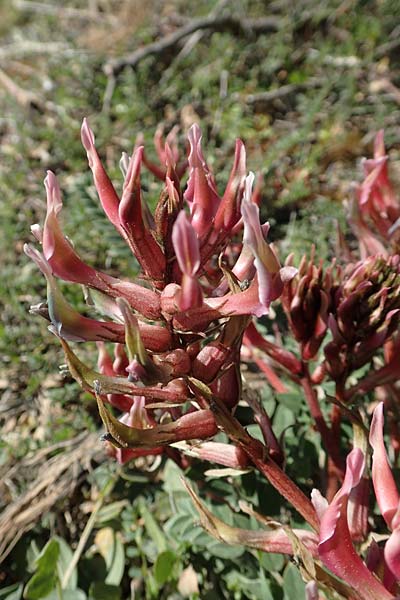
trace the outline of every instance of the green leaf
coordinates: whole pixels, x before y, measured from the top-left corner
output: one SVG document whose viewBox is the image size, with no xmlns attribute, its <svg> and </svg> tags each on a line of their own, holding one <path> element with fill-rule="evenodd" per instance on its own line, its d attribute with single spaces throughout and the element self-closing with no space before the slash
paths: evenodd
<svg viewBox="0 0 400 600">
<path fill-rule="evenodd" d="M 64 539 L 58 536 L 54 536 L 54 538 L 58 543 L 60 552 L 57 564 L 58 574 L 61 581 L 64 574 L 71 562 L 73 557 L 73 553 L 71 549 Z M 72 572 L 68 582 L 68 585 L 67 589 L 74 590 L 77 588 L 77 582 L 78 578 L 77 567 Z M 65 600 L 64 595 L 63 596 L 63 600 Z"/>
<path fill-rule="evenodd" d="M 243 593 L 252 600 L 273 600 L 273 596 L 269 584 L 265 579 L 253 578 L 247 577 L 236 571 L 231 571 L 226 575 L 226 580 L 229 590 L 233 592 L 239 592 L 241 598 Z M 297 600 L 302 597 L 300 596 Z"/>
<path fill-rule="evenodd" d="M 174 565 L 176 561 L 176 554 L 169 550 L 167 550 L 158 555 L 154 567 L 154 572 L 155 578 L 158 584 L 162 585 L 171 578 Z"/>
<path fill-rule="evenodd" d="M 167 542 L 165 537 L 161 529 L 156 521 L 153 516 L 147 508 L 143 501 L 140 505 L 140 513 L 143 518 L 145 527 L 149 536 L 153 540 L 157 547 L 159 553 L 164 552 L 167 548 Z"/>
<path fill-rule="evenodd" d="M 305 597 L 305 585 L 303 581 L 299 571 L 296 566 L 291 563 L 288 563 L 283 574 L 283 578 L 284 600 L 297 600 Z"/>
<path fill-rule="evenodd" d="M 95 542 L 98 549 L 105 561 L 107 569 L 107 575 L 105 581 L 108 584 L 118 586 L 122 579 L 125 567 L 125 556 L 123 544 L 120 538 L 111 527 L 105 527 L 98 531 L 95 537 Z"/>
<path fill-rule="evenodd" d="M 36 560 L 36 571 L 25 587 L 24 594 L 24 598 L 27 600 L 39 600 L 46 597 L 55 587 L 58 581 L 57 564 L 60 552 L 59 542 L 53 537 L 45 546 Z"/>
<path fill-rule="evenodd" d="M 128 504 L 127 500 L 119 500 L 101 508 L 97 515 L 96 520 L 96 525 L 102 524 L 112 520 L 119 516 L 123 508 Z"/>
<path fill-rule="evenodd" d="M 294 424 L 296 420 L 293 415 L 292 411 L 280 404 L 277 408 L 274 416 L 273 423 L 273 428 L 276 435 L 279 436 L 283 433 L 283 431 L 290 427 Z"/>
<path fill-rule="evenodd" d="M 61 591 L 57 590 L 53 590 L 48 596 L 46 596 L 45 600 L 87 600 L 86 593 L 79 589 L 66 589 Z"/>
<path fill-rule="evenodd" d="M 232 560 L 241 557 L 245 551 L 245 548 L 242 546 L 232 546 L 225 544 L 216 541 L 211 540 L 206 549 L 213 555 L 219 558 L 224 559 L 228 559 Z"/>
<path fill-rule="evenodd" d="M 182 472 L 176 464 L 171 461 L 168 461 L 165 467 L 164 472 L 164 478 L 163 487 L 165 491 L 171 494 L 175 492 L 181 492 L 184 488 L 181 480 Z"/>
<path fill-rule="evenodd" d="M 1 590 L 0 591 L 0 600 L 20 600 L 22 595 L 23 587 L 23 585 L 18 583 L 6 587 Z"/>
<path fill-rule="evenodd" d="M 96 581 L 91 584 L 89 592 L 89 600 L 121 600 L 120 590 L 118 586 L 110 585 L 100 581 Z"/>
<path fill-rule="evenodd" d="M 259 555 L 260 561 L 260 565 L 268 572 L 277 572 L 281 571 L 285 562 L 285 556 L 281 554 L 277 554 L 262 552 L 260 550 Z"/>
</svg>

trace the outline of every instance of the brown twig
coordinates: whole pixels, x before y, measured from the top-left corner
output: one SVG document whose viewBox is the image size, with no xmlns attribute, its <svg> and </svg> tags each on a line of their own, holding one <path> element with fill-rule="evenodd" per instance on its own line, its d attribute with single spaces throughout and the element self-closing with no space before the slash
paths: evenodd
<svg viewBox="0 0 400 600">
<path fill-rule="evenodd" d="M 0 82 L 9 94 L 13 96 L 17 102 L 17 103 L 26 108 L 33 108 L 41 112 L 44 112 L 44 100 L 37 94 L 31 91 L 27 91 L 22 88 L 11 79 L 4 71 L 0 69 Z"/>
<path fill-rule="evenodd" d="M 267 106 L 276 101 L 282 100 L 301 91 L 321 87 L 326 83 L 326 79 L 320 78 L 313 78 L 301 83 L 284 85 L 272 90 L 249 95 L 245 98 L 246 104 L 255 105 Z"/>
<path fill-rule="evenodd" d="M 75 19 L 92 22 L 106 22 L 116 24 L 118 24 L 118 20 L 114 15 L 106 14 L 96 11 L 64 6 L 60 3 L 59 5 L 46 3 L 33 0 L 14 0 L 13 4 L 16 9 L 37 13 L 41 15 L 48 15 L 55 16 L 58 18 L 71 19 Z"/>
<path fill-rule="evenodd" d="M 215 16 L 211 15 L 203 18 L 194 19 L 189 22 L 172 33 L 158 40 L 140 48 L 125 56 L 107 61 L 102 69 L 108 77 L 117 77 L 125 68 L 129 67 L 133 69 L 144 59 L 150 56 L 162 54 L 176 46 L 181 40 L 197 31 L 208 29 L 213 32 L 230 32 L 234 34 L 255 35 L 263 33 L 272 33 L 277 31 L 281 25 L 281 21 L 277 18 L 271 17 L 256 19 L 241 19 L 232 15 Z"/>
</svg>

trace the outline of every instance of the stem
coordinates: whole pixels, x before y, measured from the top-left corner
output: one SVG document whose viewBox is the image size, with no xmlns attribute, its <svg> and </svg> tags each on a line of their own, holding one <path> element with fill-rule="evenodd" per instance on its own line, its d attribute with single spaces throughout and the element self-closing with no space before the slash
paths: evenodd
<svg viewBox="0 0 400 600">
<path fill-rule="evenodd" d="M 260 442 L 250 436 L 247 432 L 223 404 L 217 400 L 209 405 L 214 413 L 217 422 L 219 426 L 233 442 L 243 450 L 258 469 L 268 480 L 273 486 L 303 517 L 310 525 L 314 530 L 319 531 L 319 521 L 314 508 L 310 500 L 302 491 L 275 462 L 268 455 L 268 449 Z"/>
<path fill-rule="evenodd" d="M 333 459 L 329 456 L 328 461 L 328 481 L 327 485 L 326 496 L 329 502 L 332 500 L 339 487 L 340 478 L 335 468 L 335 464 Z M 334 403 L 331 410 L 331 436 L 333 443 L 336 448 L 340 448 L 340 430 L 342 417 L 340 407 Z M 344 395 L 343 386 L 336 385 L 336 398 L 342 402 Z"/>
<path fill-rule="evenodd" d="M 66 589 L 71 575 L 79 560 L 90 535 L 95 523 L 98 513 L 101 508 L 106 497 L 112 490 L 117 480 L 117 474 L 113 474 L 107 481 L 102 490 L 100 491 L 99 496 L 95 504 L 92 512 L 86 524 L 74 553 L 70 564 L 64 574 L 61 584 L 61 588 L 62 590 Z"/>
<path fill-rule="evenodd" d="M 299 378 L 311 415 L 315 422 L 317 429 L 321 436 L 323 443 L 332 462 L 337 475 L 342 479 L 344 476 L 344 466 L 342 458 L 340 457 L 339 444 L 331 429 L 327 425 L 318 400 L 315 388 L 313 386 L 310 376 L 307 364 L 303 362 L 303 377 Z"/>
<path fill-rule="evenodd" d="M 189 378 L 189 386 L 196 397 L 201 396 L 209 403 L 210 409 L 214 414 L 217 425 L 231 440 L 245 452 L 254 464 L 276 489 L 297 511 L 310 525 L 314 530 L 319 531 L 319 520 L 315 510 L 310 500 L 302 491 L 274 461 L 268 455 L 268 449 L 258 440 L 252 437 L 217 396 L 213 396 L 209 388 L 202 382 L 194 378 Z"/>
<path fill-rule="evenodd" d="M 264 460 L 257 456 L 254 452 L 252 448 L 241 445 L 243 450 L 246 452 L 260 472 L 264 475 L 275 488 L 303 517 L 311 526 L 315 531 L 319 531 L 319 521 L 312 503 L 302 491 L 286 474 L 272 459 L 267 458 Z"/>
</svg>

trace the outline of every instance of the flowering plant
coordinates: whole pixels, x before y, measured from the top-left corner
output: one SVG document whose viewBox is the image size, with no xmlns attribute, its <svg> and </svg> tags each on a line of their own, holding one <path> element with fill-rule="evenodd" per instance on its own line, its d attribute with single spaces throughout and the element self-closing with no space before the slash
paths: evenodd
<svg viewBox="0 0 400 600">
<path fill-rule="evenodd" d="M 397 397 L 400 294 L 400 259 L 396 252 L 396 233 L 400 210 L 388 175 L 382 133 L 377 134 L 374 160 L 364 162 L 366 179 L 358 189 L 351 220 L 359 244 L 360 257 L 343 247 L 344 254 L 352 260 L 344 268 L 337 259 L 327 267 L 316 260 L 315 250 L 296 267 L 291 255 L 282 267 L 276 251 L 266 240 L 270 224 L 260 222 L 259 192 L 253 192 L 254 174 L 247 174 L 244 144 L 237 140 L 233 165 L 224 193 L 219 195 L 215 179 L 203 155 L 200 128 L 194 124 L 188 133 L 188 160 L 180 158 L 175 130 L 164 140 L 160 130 L 154 136 L 160 165 L 151 162 L 138 141 L 131 157 L 122 155 L 123 188 L 120 198 L 100 161 L 91 129 L 85 119 L 82 128 L 82 139 L 103 211 L 134 254 L 140 269 L 135 282 L 113 277 L 84 263 L 60 226 L 61 192 L 53 172 L 46 176 L 47 212 L 43 227 L 34 224 L 32 231 L 43 251 L 27 244 L 25 250 L 47 279 L 47 302 L 31 308 L 50 322 L 50 329 L 60 340 L 71 375 L 96 399 L 109 451 L 121 464 L 140 456 L 166 455 L 184 469 L 196 458 L 212 461 L 233 469 L 256 468 L 304 519 L 308 529 L 298 529 L 267 520 L 248 507 L 244 508 L 271 529 L 263 533 L 232 528 L 214 517 L 189 487 L 205 528 L 223 542 L 244 544 L 264 551 L 294 554 L 300 563 L 309 598 L 318 598 L 317 586 L 327 595 L 331 589 L 345 597 L 366 599 L 391 598 L 398 592 L 399 558 L 398 496 L 384 448 L 382 403 L 375 410 L 369 439 L 373 450 L 372 478 L 379 507 L 392 532 L 383 550 L 372 541 L 364 564 L 352 543 L 365 541 L 368 531 L 368 447 L 365 411 L 355 401 L 372 390 L 385 399 L 394 449 L 399 449 L 399 430 L 393 414 Z M 254 362 L 278 394 L 285 391 L 284 376 L 301 389 L 326 453 L 324 498 L 317 490 L 310 497 L 285 473 L 285 452 L 273 429 L 271 418 L 258 398 L 243 393 L 241 367 L 244 362 Z M 279 299 L 286 318 L 286 334 L 293 336 L 290 350 L 277 334 L 273 340 L 263 334 L 256 319 L 269 314 L 271 303 Z M 93 318 L 79 313 L 64 298 L 57 279 L 83 285 L 88 306 L 103 318 Z M 153 214 L 144 198 L 139 179 L 143 164 L 164 184 Z M 98 360 L 96 369 L 79 360 L 70 342 L 97 342 Z M 248 405 L 264 441 L 249 434 L 235 410 L 240 402 Z M 341 422 L 351 422 L 354 434 L 353 449 L 344 461 L 341 440 Z M 327 415 L 320 398 L 321 384 L 330 380 L 335 390 Z M 229 442 L 212 439 L 222 430 Z M 187 170 L 188 174 L 185 190 L 180 184 Z"/>
</svg>

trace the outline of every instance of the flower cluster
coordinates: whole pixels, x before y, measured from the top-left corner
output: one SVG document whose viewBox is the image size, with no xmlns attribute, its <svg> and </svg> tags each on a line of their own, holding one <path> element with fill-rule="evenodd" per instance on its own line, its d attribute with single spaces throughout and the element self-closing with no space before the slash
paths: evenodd
<svg viewBox="0 0 400 600">
<path fill-rule="evenodd" d="M 100 160 L 92 131 L 84 119 L 81 135 L 100 201 L 106 215 L 133 252 L 140 267 L 137 282 L 112 277 L 86 264 L 62 232 L 60 221 L 62 202 L 60 189 L 55 175 L 49 171 L 45 181 L 47 196 L 47 213 L 43 228 L 36 224 L 31 230 L 42 247 L 42 252 L 27 244 L 25 252 L 35 262 L 47 279 L 47 303 L 31 309 L 49 320 L 51 331 L 60 338 L 70 372 L 85 389 L 95 395 L 107 430 L 106 439 L 116 447 L 116 455 L 121 462 L 145 453 L 158 454 L 171 444 L 185 440 L 210 438 L 217 432 L 216 422 L 207 402 L 193 382 L 200 381 L 231 410 L 236 406 L 241 396 L 240 351 L 243 334 L 253 315 L 260 316 L 267 313 L 271 302 L 281 295 L 284 285 L 297 271 L 292 267 L 282 267 L 266 239 L 268 224 L 261 226 L 258 206 L 252 194 L 253 174 L 247 175 L 245 149 L 240 139 L 236 144 L 234 163 L 223 195 L 219 196 L 214 176 L 203 155 L 200 128 L 194 124 L 188 134 L 189 150 L 188 161 L 180 160 L 174 130 L 164 141 L 159 130 L 155 138 L 160 167 L 148 160 L 141 145 L 137 144 L 131 157 L 123 155 L 121 162 L 124 180 L 121 198 L 117 193 Z M 86 289 L 86 298 L 91 307 L 105 318 L 98 320 L 79 314 L 63 297 L 57 279 L 80 284 Z M 140 174 L 143 163 L 164 183 L 153 215 L 141 190 Z M 99 349 L 98 372 L 83 364 L 70 346 L 71 342 L 96 341 Z M 118 420 L 106 407 L 107 402 L 123 412 Z M 187 189 L 181 190 L 181 179 L 188 168 Z M 108 353 L 106 342 L 114 344 L 114 357 Z"/>
<path fill-rule="evenodd" d="M 400 360 L 400 261 L 398 237 L 400 205 L 389 178 L 382 131 L 376 137 L 374 159 L 364 161 L 365 180 L 357 189 L 351 222 L 361 250 L 357 259 L 346 249 L 347 266 L 341 266 L 339 257 L 326 266 L 316 258 L 314 248 L 295 269 L 291 255 L 283 267 L 267 238 L 269 224 L 260 222 L 259 193 L 253 192 L 254 174 L 247 174 L 244 143 L 237 140 L 233 165 L 222 196 L 202 151 L 200 128 L 195 124 L 188 133 L 188 159 L 180 157 L 175 129 L 164 139 L 161 129 L 156 132 L 155 143 L 160 165 L 149 160 L 139 139 L 131 157 L 122 155 L 123 188 L 120 198 L 99 159 L 93 133 L 85 120 L 82 127 L 82 139 L 103 211 L 136 257 L 140 269 L 136 281 L 116 278 L 85 264 L 60 227 L 61 193 L 54 173 L 46 176 L 47 212 L 43 227 L 34 224 L 32 231 L 42 250 L 27 244 L 25 252 L 38 266 L 47 280 L 47 302 L 30 309 L 50 321 L 50 329 L 60 340 L 71 375 L 96 398 L 110 451 L 121 464 L 138 457 L 166 454 L 184 468 L 195 457 L 238 470 L 256 468 L 304 519 L 310 529 L 297 529 L 266 519 L 248 507 L 242 508 L 270 529 L 258 532 L 230 527 L 212 515 L 192 490 L 188 489 L 208 531 L 224 543 L 241 544 L 264 551 L 294 554 L 301 567 L 308 599 L 334 591 L 349 599 L 374 600 L 393 598 L 400 593 L 400 498 L 390 468 L 383 437 L 383 404 L 376 401 L 384 398 L 394 452 L 400 452 L 400 429 L 393 416 L 398 411 Z M 285 392 L 287 379 L 299 386 L 326 452 L 323 494 L 315 489 L 310 497 L 286 474 L 283 446 L 273 431 L 272 421 L 258 397 L 242 393 L 241 361 L 254 362 L 278 395 Z M 368 539 L 369 455 L 366 410 L 358 410 L 355 401 L 371 392 L 376 392 L 369 441 L 372 451 L 372 482 L 379 507 L 390 533 L 383 544 Z M 102 316 L 97 319 L 81 314 L 65 300 L 57 280 L 82 284 L 89 308 Z M 284 332 L 275 331 L 275 339 L 262 334 L 256 319 L 268 314 L 271 303 L 279 298 L 288 323 Z M 142 165 L 164 183 L 153 213 L 140 186 Z M 70 342 L 97 342 L 98 356 L 97 370 L 79 360 Z M 246 402 L 262 435 L 253 438 L 235 415 L 239 401 Z M 341 443 L 341 422 L 349 419 L 353 428 L 353 449 L 346 458 Z M 334 395 L 321 407 L 324 380 L 331 382 Z M 364 562 L 354 544 L 369 543 Z M 220 431 L 226 434 L 229 444 L 211 439 Z M 291 334 L 291 344 L 281 341 Z M 187 172 L 186 187 L 180 185 Z"/>
</svg>

